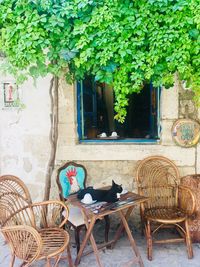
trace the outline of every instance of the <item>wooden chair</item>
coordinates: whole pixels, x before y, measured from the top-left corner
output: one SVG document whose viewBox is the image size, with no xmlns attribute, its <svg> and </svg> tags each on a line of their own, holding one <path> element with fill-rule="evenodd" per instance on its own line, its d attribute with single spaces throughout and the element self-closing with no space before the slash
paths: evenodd
<svg viewBox="0 0 200 267">
<path fill-rule="evenodd" d="M 73 267 L 69 244 L 69 235 L 66 231 L 62 229 L 68 218 L 68 208 L 61 201 L 48 201 L 39 203 L 30 204 L 16 211 L 8 218 L 6 220 L 0 230 L 3 234 L 11 250 L 12 256 L 10 267 L 14 267 L 15 256 L 23 261 L 22 266 L 30 266 L 30 264 L 37 260 L 46 259 L 47 263 L 47 267 L 51 266 L 50 258 L 55 258 L 55 262 L 53 266 L 58 266 L 59 261 L 63 252 L 66 250 L 69 264 L 70 267 Z M 66 215 L 64 219 L 61 219 L 61 213 L 64 208 Z M 11 193 L 10 199 L 15 199 L 15 194 Z"/>
<path fill-rule="evenodd" d="M 57 183 L 59 190 L 59 192 L 60 200 L 64 202 L 67 201 L 67 197 L 71 194 L 77 193 L 80 189 L 84 189 L 86 184 L 87 174 L 87 172 L 84 166 L 73 162 L 68 162 L 58 169 L 57 179 Z M 77 254 L 80 248 L 80 231 L 84 228 L 86 227 L 83 216 L 79 208 L 75 207 L 69 206 L 69 214 L 68 223 L 73 227 L 75 235 L 75 239 L 77 250 Z M 108 242 L 108 236 L 110 224 L 109 217 L 105 215 L 105 241 Z"/>
<path fill-rule="evenodd" d="M 188 218 L 195 212 L 195 197 L 189 188 L 179 185 L 180 179 L 179 171 L 174 163 L 166 157 L 160 156 L 150 156 L 139 162 L 136 172 L 136 178 L 138 186 L 138 193 L 147 197 L 150 197 L 150 201 L 141 205 L 140 208 L 142 225 L 144 226 L 147 240 L 147 249 L 148 259 L 152 261 L 152 243 L 159 243 L 161 244 L 171 242 L 169 243 L 182 241 L 186 243 L 188 255 L 188 259 L 193 257 L 193 252 L 188 224 Z M 178 232 L 181 236 L 178 238 L 159 240 L 155 240 L 155 233 L 162 228 L 173 227 L 175 227 Z"/>
</svg>

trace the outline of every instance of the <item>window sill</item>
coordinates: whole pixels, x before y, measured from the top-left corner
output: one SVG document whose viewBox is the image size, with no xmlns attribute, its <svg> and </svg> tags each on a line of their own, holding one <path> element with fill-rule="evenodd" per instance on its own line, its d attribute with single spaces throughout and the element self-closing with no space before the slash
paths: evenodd
<svg viewBox="0 0 200 267">
<path fill-rule="evenodd" d="M 120 144 L 119 143 L 127 144 L 125 143 L 140 144 L 158 144 L 160 143 L 160 139 L 154 139 L 136 138 L 127 138 L 123 139 L 111 139 L 107 140 L 103 139 L 91 139 L 79 140 L 79 143 L 88 144 L 101 144 L 116 143 Z"/>
</svg>

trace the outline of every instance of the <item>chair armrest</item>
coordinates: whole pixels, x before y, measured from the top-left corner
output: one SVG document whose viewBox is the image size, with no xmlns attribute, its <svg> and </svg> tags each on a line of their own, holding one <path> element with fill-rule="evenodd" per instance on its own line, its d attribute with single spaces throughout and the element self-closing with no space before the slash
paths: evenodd
<svg viewBox="0 0 200 267">
<path fill-rule="evenodd" d="M 196 207 L 196 201 L 195 196 L 191 190 L 191 189 L 185 186 L 181 185 L 179 185 L 178 190 L 178 200 L 179 208 L 181 208 L 183 210 L 190 216 L 195 213 Z"/>
<path fill-rule="evenodd" d="M 19 258 L 23 260 L 28 262 L 29 264 L 33 262 L 34 260 L 38 258 L 42 250 L 42 239 L 40 235 L 33 227 L 24 225 L 15 225 L 17 226 L 12 226 L 1 228 L 0 231 L 2 233 L 11 249 L 12 253 Z"/>
<path fill-rule="evenodd" d="M 28 225 L 33 227 L 37 229 L 40 229 L 52 227 L 57 227 L 62 228 L 67 221 L 68 219 L 69 212 L 68 208 L 65 204 L 60 201 L 53 200 L 42 202 L 31 204 L 16 211 L 3 222 L 2 226 L 24 225 Z M 66 214 L 65 218 L 63 218 L 62 213 L 64 209 Z"/>
<path fill-rule="evenodd" d="M 46 201 L 37 203 L 30 205 L 33 211 L 35 216 L 36 226 L 37 227 L 41 228 L 56 227 L 62 228 L 64 226 L 68 219 L 69 214 L 69 210 L 68 208 L 63 202 L 55 200 L 48 200 L 50 201 Z M 65 211 L 65 217 L 61 216 L 63 211 Z"/>
</svg>

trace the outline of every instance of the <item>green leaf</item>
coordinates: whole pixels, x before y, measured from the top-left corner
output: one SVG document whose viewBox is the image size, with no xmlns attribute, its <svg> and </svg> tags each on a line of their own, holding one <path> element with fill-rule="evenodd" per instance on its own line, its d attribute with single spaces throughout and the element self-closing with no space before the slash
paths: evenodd
<svg viewBox="0 0 200 267">
<path fill-rule="evenodd" d="M 114 87 L 116 99 L 115 107 L 116 119 L 123 122 L 125 118 L 128 104 L 128 94 L 141 91 L 141 85 L 152 80 L 155 86 L 161 86 L 170 87 L 174 82 L 174 74 L 178 73 L 180 77 L 188 82 L 196 94 L 196 100 L 200 94 L 200 62 L 199 57 L 200 37 L 199 33 L 200 27 L 200 9 L 199 2 L 194 0 L 136 0 L 132 1 L 88 0 L 61 1 L 41 0 L 33 0 L 29 1 L 23 0 L 0 0 L 0 51 L 5 54 L 9 64 L 8 70 L 21 82 L 30 75 L 36 78 L 50 73 L 58 76 L 65 71 L 66 79 L 71 82 L 75 78 L 82 79 L 87 75 L 93 74 L 96 80 L 107 83 Z"/>
<path fill-rule="evenodd" d="M 192 29 L 189 31 L 189 35 L 195 39 L 197 39 L 199 36 L 199 30 L 197 29 Z"/>
</svg>

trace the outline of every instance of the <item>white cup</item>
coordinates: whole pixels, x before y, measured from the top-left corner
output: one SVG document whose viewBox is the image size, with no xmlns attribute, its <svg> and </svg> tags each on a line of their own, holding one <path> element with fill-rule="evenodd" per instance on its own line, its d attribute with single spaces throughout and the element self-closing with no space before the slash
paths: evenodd
<svg viewBox="0 0 200 267">
<path fill-rule="evenodd" d="M 117 132 L 112 132 L 111 136 L 113 137 L 117 137 L 117 135 L 118 137 Z"/>
<path fill-rule="evenodd" d="M 107 137 L 106 133 L 104 132 L 100 134 L 100 137 Z"/>
</svg>

